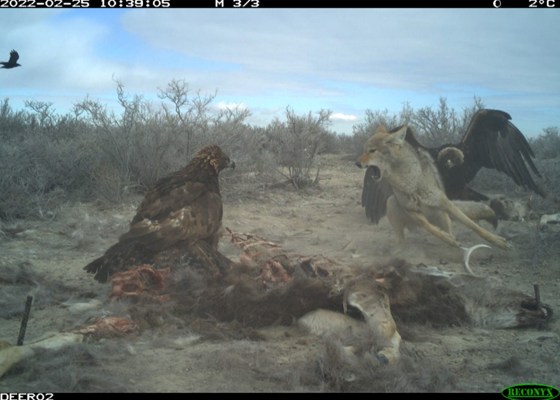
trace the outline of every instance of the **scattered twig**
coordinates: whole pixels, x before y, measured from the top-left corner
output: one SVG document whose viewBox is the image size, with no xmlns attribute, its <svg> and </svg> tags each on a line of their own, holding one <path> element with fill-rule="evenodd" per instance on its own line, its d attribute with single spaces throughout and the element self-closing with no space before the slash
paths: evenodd
<svg viewBox="0 0 560 400">
<path fill-rule="evenodd" d="M 536 306 L 536 309 L 539 310 L 541 306 L 540 291 L 539 285 L 538 284 L 534 284 L 534 290 Z"/>
<path fill-rule="evenodd" d="M 21 322 L 20 329 L 17 341 L 17 346 L 19 346 L 23 345 L 23 343 L 26 331 L 27 324 L 29 317 L 31 307 L 33 298 L 33 297 L 34 296 L 28 295 L 26 299 L 25 307 Z"/>
</svg>

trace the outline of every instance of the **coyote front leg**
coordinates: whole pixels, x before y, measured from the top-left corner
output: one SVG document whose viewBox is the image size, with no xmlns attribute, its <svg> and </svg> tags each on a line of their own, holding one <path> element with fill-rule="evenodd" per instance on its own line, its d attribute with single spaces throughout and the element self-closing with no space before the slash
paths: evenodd
<svg viewBox="0 0 560 400">
<path fill-rule="evenodd" d="M 426 230 L 435 236 L 454 247 L 460 247 L 460 245 L 457 241 L 454 236 L 429 222 L 425 215 L 420 212 L 416 211 L 407 210 L 407 212 L 414 221 L 415 221 Z"/>
<path fill-rule="evenodd" d="M 481 237 L 500 248 L 505 249 L 511 248 L 511 246 L 506 239 L 500 236 L 494 234 L 488 231 L 477 224 L 473 221 L 466 215 L 454 204 L 450 200 L 444 199 L 443 206 L 446 211 L 457 220 L 477 233 Z"/>
</svg>

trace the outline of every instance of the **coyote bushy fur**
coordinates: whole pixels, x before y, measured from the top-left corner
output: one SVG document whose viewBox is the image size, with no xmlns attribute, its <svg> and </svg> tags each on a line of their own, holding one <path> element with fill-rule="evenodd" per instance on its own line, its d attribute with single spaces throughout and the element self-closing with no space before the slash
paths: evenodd
<svg viewBox="0 0 560 400">
<path fill-rule="evenodd" d="M 375 167 L 375 180 L 385 180 L 391 187 L 393 193 L 387 201 L 387 215 L 400 243 L 404 238 L 404 227 L 410 228 L 415 225 L 423 228 L 434 236 L 455 247 L 461 247 L 451 231 L 451 218 L 465 225 L 487 241 L 502 249 L 511 247 L 504 238 L 492 233 L 475 223 L 472 219 L 487 219 L 488 207 L 481 203 L 477 205 L 473 203 L 457 205 L 447 198 L 437 167 L 429 153 L 416 144 L 415 139 L 407 140 L 408 126 L 403 126 L 391 132 L 382 127 L 366 142 L 363 153 L 358 159 L 357 164 L 362 167 Z"/>
</svg>

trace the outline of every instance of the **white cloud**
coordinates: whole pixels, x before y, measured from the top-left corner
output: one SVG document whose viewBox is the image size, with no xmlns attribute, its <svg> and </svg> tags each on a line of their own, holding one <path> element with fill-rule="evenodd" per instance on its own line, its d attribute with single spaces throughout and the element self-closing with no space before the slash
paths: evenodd
<svg viewBox="0 0 560 400">
<path fill-rule="evenodd" d="M 219 110 L 244 110 L 249 108 L 244 104 L 242 103 L 226 102 L 224 101 L 220 101 L 214 105 L 215 108 Z"/>
<path fill-rule="evenodd" d="M 346 114 L 340 113 L 334 113 L 332 114 L 331 115 L 331 120 L 348 121 L 355 121 L 359 118 L 355 115 Z"/>
</svg>

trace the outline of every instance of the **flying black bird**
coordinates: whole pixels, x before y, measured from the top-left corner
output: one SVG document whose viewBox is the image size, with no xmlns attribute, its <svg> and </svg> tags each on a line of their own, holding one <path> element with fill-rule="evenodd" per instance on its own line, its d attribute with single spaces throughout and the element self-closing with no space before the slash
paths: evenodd
<svg viewBox="0 0 560 400">
<path fill-rule="evenodd" d="M 5 68 L 8 69 L 16 67 L 21 66 L 18 62 L 19 56 L 18 52 L 16 50 L 12 50 L 10 53 L 10 57 L 8 61 L 6 62 L 0 62 L 0 64 L 3 64 L 1 68 Z"/>
<path fill-rule="evenodd" d="M 546 193 L 534 181 L 529 169 L 537 176 L 541 176 L 533 162 L 534 154 L 527 140 L 517 127 L 510 122 L 511 116 L 504 111 L 488 109 L 481 109 L 474 114 L 466 131 L 458 144 L 445 144 L 438 147 L 426 147 L 419 143 L 410 130 L 405 139 L 414 146 L 423 148 L 431 154 L 440 173 L 446 194 L 452 200 L 486 201 L 490 198 L 468 186 L 480 169 L 484 167 L 505 173 L 518 185 L 545 197 Z M 385 215 L 387 198 L 393 193 L 388 183 L 383 180 L 375 181 L 375 167 L 368 167 L 365 172 L 361 206 L 365 207 L 366 215 L 372 222 L 376 223 Z"/>
</svg>

